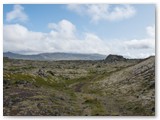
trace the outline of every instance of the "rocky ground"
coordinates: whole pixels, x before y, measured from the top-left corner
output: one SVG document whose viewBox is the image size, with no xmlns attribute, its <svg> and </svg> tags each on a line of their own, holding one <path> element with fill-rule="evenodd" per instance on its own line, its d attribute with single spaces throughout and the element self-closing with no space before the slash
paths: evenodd
<svg viewBox="0 0 160 120">
<path fill-rule="evenodd" d="M 4 105 L 3 110 L 5 116 L 28 116 L 32 115 L 57 116 L 124 116 L 155 116 L 155 57 L 150 57 L 146 59 L 137 60 L 135 59 L 130 60 L 119 56 L 110 55 L 105 60 L 97 61 L 41 61 L 19 60 L 4 58 L 3 83 L 3 102 Z"/>
</svg>

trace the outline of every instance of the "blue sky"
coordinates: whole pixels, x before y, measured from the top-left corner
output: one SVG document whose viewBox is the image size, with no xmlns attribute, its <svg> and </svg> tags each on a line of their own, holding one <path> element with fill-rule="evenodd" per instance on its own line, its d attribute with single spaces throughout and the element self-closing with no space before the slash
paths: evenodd
<svg viewBox="0 0 160 120">
<path fill-rule="evenodd" d="M 5 33 L 10 31 L 14 28 L 18 30 L 20 27 L 21 32 L 25 29 L 27 29 L 27 35 L 31 35 L 30 40 L 26 40 L 31 43 L 27 43 L 25 40 L 26 46 L 25 48 L 18 47 L 20 43 L 16 37 L 10 38 L 4 36 L 4 51 L 9 51 L 27 54 L 37 53 L 44 52 L 79 52 L 107 54 L 112 53 L 116 54 L 120 54 L 132 57 L 146 57 L 154 54 L 154 46 L 155 38 L 151 35 L 155 28 L 155 5 L 151 4 L 142 4 L 124 5 L 116 4 L 112 5 L 102 4 L 89 5 L 83 4 L 76 5 L 72 4 L 68 5 L 64 4 L 23 4 L 19 5 L 9 4 L 5 4 L 3 7 L 3 21 Z M 41 41 L 32 40 L 35 36 L 39 39 L 44 39 L 46 46 L 43 48 L 47 48 L 47 45 L 51 44 L 50 49 L 43 51 L 38 48 L 43 47 L 42 45 L 37 46 L 38 50 L 27 47 L 32 43 L 37 44 L 41 44 Z M 64 36 L 61 39 L 62 31 L 64 35 L 67 30 L 67 26 L 70 32 L 66 33 L 69 37 Z M 78 51 L 73 47 L 76 46 L 81 51 Z M 138 43 L 140 42 L 141 47 L 136 47 Z M 13 49 L 10 48 L 9 45 L 13 45 Z M 124 41 L 124 46 L 121 45 L 116 45 L 123 43 Z M 135 55 L 140 52 L 142 53 L 139 55 Z M 67 46 L 61 45 L 67 43 Z M 152 46 L 146 44 L 152 43 Z M 50 38 L 51 34 L 55 34 Z M 129 45 L 133 42 L 133 46 Z M 77 45 L 77 44 L 81 44 L 81 47 Z M 105 50 L 101 50 L 104 46 Z M 54 39 L 56 40 L 51 41 L 50 39 Z M 69 42 L 64 40 L 69 39 Z M 117 46 L 116 49 L 112 47 Z M 129 49 L 130 46 L 134 48 Z M 85 45 L 88 44 L 89 48 Z M 11 34 L 16 34 L 14 33 L 8 33 Z M 41 38 L 39 36 L 44 36 Z M 125 49 L 127 52 L 126 54 Z M 90 40 L 93 39 L 93 41 Z"/>
</svg>

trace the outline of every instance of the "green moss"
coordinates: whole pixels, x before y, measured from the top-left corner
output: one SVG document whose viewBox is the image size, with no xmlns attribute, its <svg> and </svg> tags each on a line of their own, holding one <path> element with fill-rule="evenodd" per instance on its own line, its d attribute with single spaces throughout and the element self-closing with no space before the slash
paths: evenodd
<svg viewBox="0 0 160 120">
<path fill-rule="evenodd" d="M 88 104 L 91 110 L 91 114 L 94 115 L 104 115 L 106 112 L 103 106 L 98 99 L 94 98 L 93 99 L 89 99 L 85 100 L 84 104 Z"/>
<path fill-rule="evenodd" d="M 9 80 L 11 80 L 9 81 L 13 84 L 16 84 L 18 80 L 19 81 L 23 81 L 21 80 L 25 81 L 29 81 L 29 82 L 33 81 L 32 78 L 33 80 L 33 76 L 32 75 L 17 73 L 12 74 L 10 73 L 6 73 L 8 74 L 4 74 L 3 78 Z"/>
<path fill-rule="evenodd" d="M 20 106 L 20 107 L 24 108 L 24 111 L 31 111 L 31 110 L 40 112 L 44 111 L 46 116 L 47 114 L 56 115 L 116 115 L 149 115 L 154 114 L 154 110 L 153 106 L 154 102 L 145 106 L 142 106 L 143 101 L 133 101 L 136 99 L 126 96 L 118 86 L 123 85 L 123 83 L 111 84 L 106 84 L 103 88 L 103 82 L 101 82 L 117 72 L 124 69 L 126 65 L 109 65 L 101 63 L 100 65 L 96 63 L 92 64 L 90 61 L 86 62 L 77 62 L 73 65 L 71 61 L 69 65 L 67 62 L 69 61 L 50 62 L 26 61 L 16 60 L 4 65 L 4 81 L 5 85 L 4 90 L 4 98 L 9 100 L 11 99 L 16 99 L 15 94 L 19 96 L 21 92 L 25 89 L 25 92 L 34 92 L 26 98 L 21 97 L 22 101 L 21 101 L 15 105 L 19 106 L 16 109 Z M 35 72 L 40 69 L 44 69 L 44 76 L 38 76 Z M 134 97 L 134 92 L 132 89 L 126 92 Z M 148 82 L 143 84 L 142 88 L 148 88 Z M 19 72 L 27 73 L 26 74 L 18 73 Z M 39 103 L 40 108 L 36 106 Z M 29 85 L 22 85 L 26 83 Z M 22 115 L 26 115 L 23 112 Z M 8 112 L 10 109 L 8 107 Z M 12 98 L 12 94 L 14 97 Z M 137 98 L 137 100 L 141 98 Z M 34 65 L 35 67 L 31 66 Z"/>
</svg>

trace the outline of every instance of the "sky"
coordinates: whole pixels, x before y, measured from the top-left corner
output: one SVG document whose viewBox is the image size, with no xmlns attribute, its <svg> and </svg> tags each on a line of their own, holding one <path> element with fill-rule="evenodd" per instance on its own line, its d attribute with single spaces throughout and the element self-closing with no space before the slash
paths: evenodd
<svg viewBox="0 0 160 120">
<path fill-rule="evenodd" d="M 4 4 L 3 9 L 3 51 L 6 52 L 10 51 L 11 52 L 23 54 L 31 54 L 60 52 L 83 53 L 97 53 L 106 55 L 111 54 L 116 54 L 126 56 L 132 58 L 142 58 L 150 56 L 155 54 L 155 4 L 20 4 Z"/>
</svg>

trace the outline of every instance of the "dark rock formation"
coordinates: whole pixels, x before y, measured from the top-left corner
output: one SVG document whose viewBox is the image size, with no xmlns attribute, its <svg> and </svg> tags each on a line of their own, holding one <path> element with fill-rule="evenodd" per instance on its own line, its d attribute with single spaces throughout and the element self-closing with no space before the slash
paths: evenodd
<svg viewBox="0 0 160 120">
<path fill-rule="evenodd" d="M 127 59 L 122 56 L 118 55 L 114 55 L 110 54 L 110 56 L 109 54 L 105 60 L 105 62 L 112 62 L 121 61 L 125 61 Z"/>
</svg>

